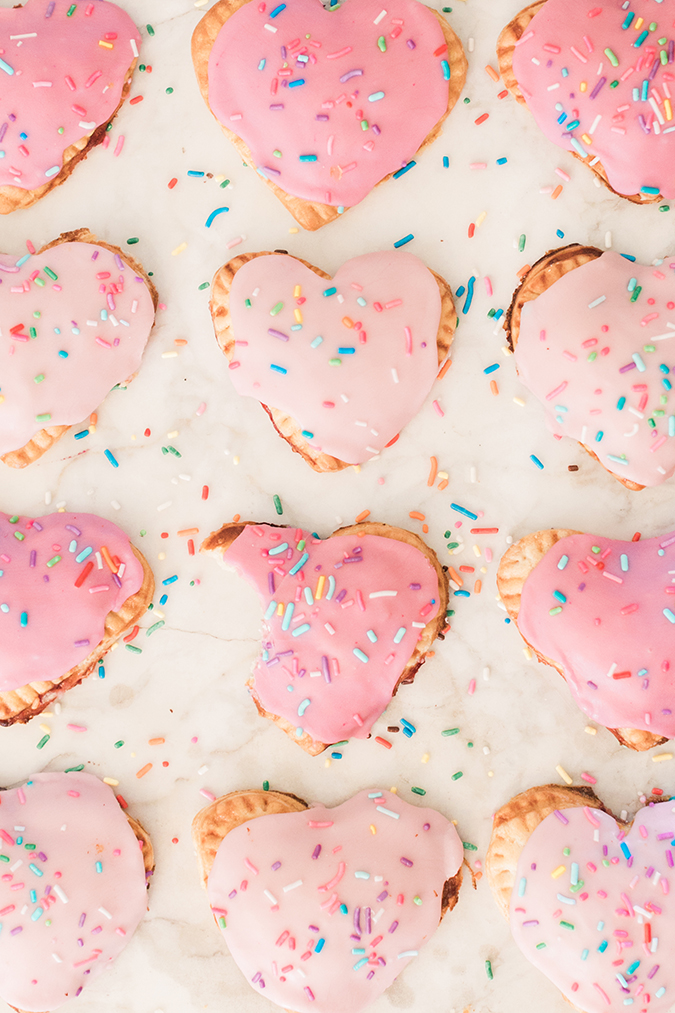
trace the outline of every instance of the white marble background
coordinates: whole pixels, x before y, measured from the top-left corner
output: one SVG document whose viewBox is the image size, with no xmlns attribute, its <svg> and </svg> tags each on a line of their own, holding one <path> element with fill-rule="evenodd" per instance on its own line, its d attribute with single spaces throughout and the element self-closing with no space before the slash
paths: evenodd
<svg viewBox="0 0 675 1013">
<path fill-rule="evenodd" d="M 190 61 L 190 34 L 207 7 L 188 0 L 118 0 L 144 29 L 141 58 L 153 71 L 137 74 L 132 92 L 144 102 L 125 106 L 113 127 L 109 149 L 96 149 L 65 185 L 33 208 L 0 221 L 0 248 L 19 255 L 30 238 L 38 247 L 65 231 L 85 225 L 113 244 L 140 237 L 131 250 L 154 275 L 164 302 L 139 375 L 127 391 L 113 391 L 100 409 L 97 433 L 77 443 L 70 434 L 26 473 L 0 469 L 0 510 L 37 515 L 57 506 L 94 511 L 116 520 L 145 552 L 159 581 L 174 574 L 162 631 L 138 639 L 141 656 L 120 648 L 107 658 L 105 682 L 94 677 L 66 696 L 59 712 L 0 732 L 0 780 L 9 786 L 40 770 L 59 770 L 84 761 L 86 771 L 118 779 L 131 810 L 151 832 L 158 859 L 148 916 L 118 962 L 76 1001 L 80 1013 L 225 1013 L 264 1013 L 273 1007 L 249 987 L 222 945 L 199 884 L 190 838 L 190 820 L 204 802 L 200 787 L 218 794 L 263 783 L 330 805 L 367 786 L 397 787 L 403 799 L 415 801 L 410 785 L 426 788 L 425 802 L 456 820 L 462 838 L 479 846 L 470 859 L 483 861 L 494 810 L 520 789 L 558 778 L 559 763 L 577 780 L 583 770 L 598 778 L 597 790 L 615 811 L 638 808 L 641 791 L 671 787 L 673 765 L 621 749 L 607 731 L 585 734 L 587 722 L 557 674 L 525 659 L 520 638 L 497 605 L 494 573 L 507 539 L 546 526 L 569 526 L 629 539 L 637 529 L 647 537 L 672 528 L 672 482 L 651 492 L 629 493 L 574 444 L 553 441 L 544 428 L 542 410 L 521 387 L 487 310 L 508 305 L 520 268 L 563 240 L 604 244 L 608 231 L 614 248 L 647 262 L 673 253 L 673 212 L 631 205 L 596 187 L 588 170 L 539 136 L 530 117 L 486 75 L 500 29 L 520 7 L 519 0 L 450 0 L 450 19 L 469 52 L 470 70 L 464 95 L 438 140 L 407 175 L 378 188 L 363 204 L 317 234 L 304 234 L 223 137 L 199 96 Z M 500 535 L 473 539 L 462 526 L 467 548 L 451 562 L 485 567 L 483 594 L 457 600 L 451 635 L 376 724 L 376 734 L 405 717 L 419 729 L 411 740 L 394 734 L 392 751 L 367 741 L 350 742 L 339 761 L 310 757 L 256 714 L 243 685 L 257 650 L 260 614 L 255 593 L 209 560 L 190 558 L 178 530 L 196 525 L 204 535 L 235 514 L 263 521 L 278 520 L 271 499 L 276 492 L 284 503 L 284 520 L 325 534 L 369 508 L 376 519 L 421 530 L 409 510 L 427 514 L 429 543 L 448 561 L 443 534 L 461 518 L 448 507 L 452 501 L 484 514 L 483 525 L 500 527 Z M 205 282 L 230 255 L 226 243 L 244 234 L 237 252 L 283 247 L 332 272 L 349 256 L 386 248 L 411 231 L 416 239 L 407 248 L 457 286 L 477 276 L 475 304 L 456 332 L 452 368 L 397 443 L 374 463 L 336 475 L 317 476 L 279 440 L 258 404 L 236 398 L 212 333 Z M 458 906 L 419 956 L 372 1010 L 513 1013 L 527 1007 L 564 1012 L 563 998 L 518 952 L 482 878 L 474 893 L 467 875 Z M 451 478 L 444 493 L 426 486 L 431 454 Z M 539 190 L 560 183 L 556 166 L 572 177 L 557 202 Z M 190 169 L 225 175 L 234 185 L 225 191 L 212 179 L 187 178 Z M 474 557 L 473 541 L 493 549 L 495 563 Z M 224 203 L 231 208 L 206 229 L 207 214 Z M 487 215 L 470 241 L 466 230 L 484 211 Z M 102 454 L 112 448 L 121 466 L 115 471 Z M 120 133 L 127 138 L 120 158 L 112 157 Z M 161 453 L 167 443 L 179 449 L 182 459 Z M 446 412 L 441 420 L 430 404 L 437 397 Z M 39 753 L 42 723 L 52 734 Z M 546 466 L 540 473 L 528 458 L 534 452 Z M 491 277 L 495 296 L 487 298 L 483 277 Z M 142 780 L 134 775 L 148 761 L 154 766 Z M 484 960 L 491 959 L 495 980 L 486 979 Z M 495 361 L 501 368 L 488 378 L 481 371 Z M 175 338 L 189 341 L 172 358 Z M 461 729 L 453 738 L 439 734 L 453 725 Z M 500 396 L 490 394 L 489 379 L 499 382 Z M 521 233 L 528 238 L 523 254 L 516 247 Z"/>
</svg>

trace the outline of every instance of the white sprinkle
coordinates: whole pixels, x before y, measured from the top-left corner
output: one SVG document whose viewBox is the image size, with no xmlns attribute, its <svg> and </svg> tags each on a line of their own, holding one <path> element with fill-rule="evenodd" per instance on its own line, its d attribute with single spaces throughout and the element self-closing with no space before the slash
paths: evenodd
<svg viewBox="0 0 675 1013">
<path fill-rule="evenodd" d="M 278 903 L 276 899 L 270 891 L 266 890 L 264 890 L 264 892 L 265 896 L 269 899 L 272 904 L 276 906 Z"/>
<path fill-rule="evenodd" d="M 382 806 L 378 805 L 376 808 L 378 811 L 395 819 L 399 819 L 399 814 Z"/>
<path fill-rule="evenodd" d="M 591 136 L 594 133 L 602 118 L 602 115 L 598 114 L 592 124 L 589 131 L 588 131 Z"/>
<path fill-rule="evenodd" d="M 393 590 L 384 590 L 370 593 L 369 596 L 370 599 L 374 599 L 384 597 L 392 597 L 397 596 L 397 591 Z"/>
<path fill-rule="evenodd" d="M 63 904 L 68 904 L 68 897 L 60 886 L 57 884 L 53 886 L 53 890 L 57 897 L 61 900 Z"/>
<path fill-rule="evenodd" d="M 392 367 L 391 373 L 392 371 L 392 376 L 394 384 L 398 384 L 399 382 L 398 374 L 396 369 Z"/>
<path fill-rule="evenodd" d="M 386 15 L 387 11 L 383 9 L 378 15 L 375 19 L 373 23 L 374 25 L 378 25 Z"/>
<path fill-rule="evenodd" d="M 57 954 L 53 953 L 52 952 L 52 957 L 55 961 L 56 963 L 60 963 L 62 962 L 62 958 L 60 958 Z"/>
<path fill-rule="evenodd" d="M 420 622 L 412 622 L 412 627 L 421 629 L 425 628 L 425 624 Z"/>
<path fill-rule="evenodd" d="M 107 919 L 111 920 L 112 916 L 103 906 L 98 909 L 101 914 L 103 914 Z"/>
<path fill-rule="evenodd" d="M 606 678 L 611 678 L 616 670 L 617 670 L 618 664 L 613 662 L 609 670 L 606 675 Z"/>
<path fill-rule="evenodd" d="M 283 887 L 283 892 L 285 893 L 290 891 L 303 885 L 303 880 L 298 880 Z"/>
<path fill-rule="evenodd" d="M 209 769 L 208 765 L 202 765 L 198 770 L 197 772 L 200 776 L 206 773 Z"/>
<path fill-rule="evenodd" d="M 599 305 L 606 301 L 606 296 L 602 295 L 587 305 L 589 309 L 594 308 Z"/>
<path fill-rule="evenodd" d="M 264 28 L 273 33 L 277 33 L 277 29 L 275 27 L 271 25 L 266 23 L 264 26 Z"/>
<path fill-rule="evenodd" d="M 157 508 L 157 512 L 159 512 L 163 511 L 172 506 L 172 501 L 168 501 L 159 505 Z"/>
<path fill-rule="evenodd" d="M 135 39 L 131 38 L 133 39 L 130 39 L 130 43 L 133 55 L 136 59 L 139 55 Z"/>
</svg>

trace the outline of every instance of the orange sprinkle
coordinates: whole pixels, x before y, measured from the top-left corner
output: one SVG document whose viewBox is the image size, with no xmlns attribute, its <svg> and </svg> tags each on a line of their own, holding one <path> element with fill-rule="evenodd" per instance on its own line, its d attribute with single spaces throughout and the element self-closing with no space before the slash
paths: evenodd
<svg viewBox="0 0 675 1013">
<path fill-rule="evenodd" d="M 453 567 L 449 567 L 449 572 L 452 579 L 461 587 L 463 586 L 463 580 L 456 571 Z"/>
<path fill-rule="evenodd" d="M 563 186 L 562 185 L 558 185 L 554 190 L 551 195 L 551 199 L 555 200 L 559 197 L 563 190 Z"/>
<path fill-rule="evenodd" d="M 415 519 L 421 521 L 425 521 L 425 515 L 417 511 L 413 511 L 409 512 L 410 519 Z"/>
<path fill-rule="evenodd" d="M 143 96 L 138 95 L 140 96 L 136 96 L 130 100 L 130 105 L 134 105 L 139 103 L 143 101 Z"/>
<path fill-rule="evenodd" d="M 469 226 L 468 229 L 468 238 L 472 238 L 474 237 L 476 228 L 475 223 L 472 222 Z"/>
<path fill-rule="evenodd" d="M 178 536 L 186 536 L 193 535 L 199 533 L 199 527 L 194 527 L 192 528 L 179 530 L 177 533 Z"/>
<path fill-rule="evenodd" d="M 517 273 L 517 276 L 520 278 L 524 277 L 531 269 L 531 265 L 527 264 L 521 268 Z"/>
<path fill-rule="evenodd" d="M 496 381 L 491 379 L 490 384 L 490 388 L 493 394 L 493 395 L 497 396 L 499 393 L 499 389 Z"/>
<path fill-rule="evenodd" d="M 447 479 L 445 479 L 440 482 L 438 486 L 438 490 L 441 491 L 445 489 L 448 485 L 449 483 Z"/>
<path fill-rule="evenodd" d="M 491 79 L 495 82 L 499 81 L 500 77 L 499 73 L 489 64 L 485 68 L 486 73 L 487 73 Z"/>
<path fill-rule="evenodd" d="M 130 634 L 123 638 L 123 641 L 125 644 L 131 642 L 137 635 L 139 631 L 138 625 L 133 627 L 133 628 Z"/>
<path fill-rule="evenodd" d="M 202 489 L 202 500 L 207 500 L 209 496 L 209 487 L 208 485 L 204 485 Z"/>
<path fill-rule="evenodd" d="M 153 764 L 152 763 L 148 763 L 140 769 L 136 774 L 136 778 L 139 779 L 146 775 L 152 768 Z"/>
<path fill-rule="evenodd" d="M 357 532 L 357 537 L 361 538 L 365 536 L 366 535 L 366 531 L 362 529 Z"/>
<path fill-rule="evenodd" d="M 431 650 L 431 651 L 426 652 L 425 657 L 429 659 L 435 657 L 435 651 Z"/>
<path fill-rule="evenodd" d="M 633 535 L 632 540 L 633 542 L 637 542 L 640 541 L 641 537 L 641 532 L 637 532 Z"/>
<path fill-rule="evenodd" d="M 192 538 L 189 538 L 187 544 L 188 552 L 190 556 L 194 556 L 195 554 L 195 547 L 194 542 Z"/>
<path fill-rule="evenodd" d="M 98 417 L 96 412 L 92 412 L 94 413 L 91 413 L 89 421 L 90 425 L 94 426 L 96 425 L 98 421 Z"/>
<path fill-rule="evenodd" d="M 344 317 L 342 320 L 343 325 L 347 328 L 350 329 L 354 327 L 354 322 L 348 317 Z"/>
<path fill-rule="evenodd" d="M 168 189 L 172 189 L 176 186 L 178 181 L 177 178 L 173 178 L 169 181 L 168 185 Z"/>
<path fill-rule="evenodd" d="M 437 381 L 443 378 L 452 364 L 452 359 L 447 359 L 441 368 L 437 376 Z"/>
<path fill-rule="evenodd" d="M 381 737 L 377 736 L 375 739 L 376 742 L 388 749 L 392 749 L 392 743 L 385 739 Z"/>
<path fill-rule="evenodd" d="M 370 510 L 363 510 L 355 519 L 355 523 L 359 523 L 365 520 L 370 514 Z"/>
<path fill-rule="evenodd" d="M 178 338 L 174 339 L 174 344 L 178 346 L 186 346 L 188 343 L 187 339 L 181 338 Z"/>
<path fill-rule="evenodd" d="M 430 471 L 429 476 L 427 482 L 428 487 L 433 487 L 436 477 L 438 469 L 438 463 L 436 457 L 432 456 L 430 459 Z"/>
<path fill-rule="evenodd" d="M 460 572 L 466 572 L 471 573 L 475 572 L 475 568 L 471 566 L 467 565 L 460 565 L 459 568 Z"/>
<path fill-rule="evenodd" d="M 106 546 L 102 546 L 100 551 L 102 556 L 109 568 L 113 574 L 117 574 L 118 568 L 113 561 L 109 551 Z"/>
<path fill-rule="evenodd" d="M 236 523 L 237 522 L 241 519 L 241 515 L 238 513 L 233 516 L 232 521 Z"/>
<path fill-rule="evenodd" d="M 424 534 L 428 534 L 429 530 L 429 528 L 427 524 L 423 524 L 422 529 Z"/>
<path fill-rule="evenodd" d="M 479 594 L 481 593 L 482 585 L 482 581 L 479 579 L 477 579 L 474 584 L 474 592 L 475 594 Z"/>
<path fill-rule="evenodd" d="M 479 125 L 486 121 L 489 117 L 489 113 L 485 113 L 480 116 L 474 121 L 476 125 Z"/>
<path fill-rule="evenodd" d="M 148 744 L 152 746 L 162 744 L 166 741 L 164 737 L 157 737 L 149 740 Z"/>
</svg>

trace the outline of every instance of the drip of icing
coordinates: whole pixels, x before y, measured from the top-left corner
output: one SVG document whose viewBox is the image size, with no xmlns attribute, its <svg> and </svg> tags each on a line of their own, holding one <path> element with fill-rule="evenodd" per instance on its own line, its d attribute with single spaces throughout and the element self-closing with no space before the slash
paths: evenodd
<svg viewBox="0 0 675 1013">
<path fill-rule="evenodd" d="M 515 357 L 521 380 L 545 406 L 548 426 L 553 433 L 568 436 L 590 447 L 607 469 L 619 476 L 646 486 L 659 485 L 675 471 L 675 408 L 671 392 L 675 355 L 675 281 L 665 264 L 665 271 L 632 263 L 612 251 L 605 254 L 567 273 L 539 296 L 523 306 Z"/>
<path fill-rule="evenodd" d="M 640 728 L 668 738 L 675 737 L 675 663 L 675 599 L 668 591 L 675 588 L 675 534 L 633 542 L 624 542 L 581 533 L 558 541 L 529 574 L 522 591 L 518 627 L 523 636 L 540 653 L 560 665 L 577 703 L 592 719 L 609 728 Z M 569 561 L 560 569 L 559 564 L 565 555 Z"/>
<path fill-rule="evenodd" d="M 22 447 L 42 428 L 78 423 L 98 406 L 112 387 L 129 379 L 137 371 L 155 317 L 152 296 L 143 279 L 138 278 L 117 254 L 91 243 L 65 242 L 27 259 L 14 274 L 0 270 L 0 350 L 3 364 L 0 379 L 0 455 Z"/>
<path fill-rule="evenodd" d="M 534 830 L 520 853 L 510 907 L 510 922 L 515 941 L 527 958 L 561 990 L 574 1007 L 587 1013 L 606 1013 L 607 1009 L 630 1008 L 665 1013 L 673 1003 L 673 967 L 668 958 L 673 951 L 675 910 L 668 885 L 672 878 L 672 854 L 670 846 L 675 828 L 675 819 L 670 802 L 639 810 L 628 835 L 621 839 L 615 819 L 600 810 L 578 807 L 564 810 L 565 825 L 552 812 Z"/>
<path fill-rule="evenodd" d="M 254 667 L 254 693 L 266 710 L 283 717 L 318 741 L 330 744 L 349 737 L 366 738 L 373 724 L 388 705 L 399 678 L 416 645 L 423 624 L 433 621 L 438 611 L 438 579 L 435 569 L 418 549 L 396 539 L 373 535 L 332 537 L 321 542 L 307 531 L 248 525 L 226 552 L 223 560 L 257 589 L 264 609 L 263 653 Z M 281 552 L 274 551 L 285 544 L 289 547 Z"/>
<path fill-rule="evenodd" d="M 357 205 L 378 182 L 407 163 L 447 110 L 449 87 L 448 55 L 444 35 L 437 17 L 416 0 L 390 0 L 383 16 L 381 0 L 351 0 L 338 9 L 326 11 L 318 0 L 288 0 L 276 16 L 256 3 L 243 4 L 225 23 L 214 42 L 208 63 L 209 103 L 218 121 L 247 143 L 259 172 L 281 186 L 282 190 L 306 200 L 337 206 Z"/>
<path fill-rule="evenodd" d="M 281 1007 L 307 1013 L 358 1013 L 386 989 L 439 925 L 444 881 L 456 874 L 463 860 L 463 848 L 453 824 L 435 810 L 413 806 L 384 791 L 365 790 L 336 808 L 313 807 L 302 812 L 261 816 L 231 830 L 220 844 L 208 881 L 208 897 L 233 958 L 252 986 Z"/>
<path fill-rule="evenodd" d="M 90 655 L 103 638 L 106 617 L 140 589 L 143 579 L 143 569 L 124 533 L 114 524 L 91 514 L 56 513 L 34 520 L 0 513 L 0 693 L 34 682 L 54 681 Z M 122 576 L 116 578 L 105 559 L 96 557 L 104 545 L 112 558 L 125 565 Z M 74 584 L 87 570 L 79 588 Z"/>
<path fill-rule="evenodd" d="M 668 85 L 672 80 L 672 26 L 662 23 L 653 31 L 648 30 L 659 10 L 645 0 L 634 0 L 629 11 L 622 3 L 598 7 L 593 0 L 547 0 L 528 26 L 522 40 L 513 52 L 513 71 L 521 91 L 541 130 L 558 146 L 601 161 L 611 186 L 620 194 L 633 195 L 644 189 L 675 199 L 675 187 L 672 168 L 675 155 L 675 124 Z M 666 54 L 665 66 L 661 64 L 661 52 Z M 662 46 L 656 40 L 667 37 Z"/>
<path fill-rule="evenodd" d="M 437 333 L 441 317 L 441 300 L 437 282 L 431 272 L 415 257 L 406 253 L 371 253 L 346 262 L 331 281 L 322 278 L 292 257 L 279 255 L 254 258 L 235 273 L 229 305 L 236 346 L 230 375 L 237 392 L 289 413 L 298 423 L 312 446 L 349 463 L 361 463 L 377 455 L 420 409 L 438 373 Z"/>
<path fill-rule="evenodd" d="M 3 108 L 0 112 L 0 186 L 12 186 L 28 190 L 37 189 L 55 177 L 62 168 L 64 153 L 71 145 L 92 134 L 96 127 L 107 122 L 119 104 L 126 75 L 137 54 L 140 36 L 131 18 L 115 4 L 100 0 L 95 4 L 81 4 L 69 17 L 69 0 L 27 0 L 23 7 L 0 9 L 0 41 Z"/>
<path fill-rule="evenodd" d="M 10 1006 L 33 1013 L 57 1009 L 110 964 L 125 947 L 146 911 L 146 884 L 143 858 L 137 839 L 109 787 L 87 773 L 42 773 L 33 776 L 22 788 L 2 791 L 0 825 L 3 829 L 0 855 L 9 859 L 0 878 L 0 907 L 3 927 L 0 936 L 0 994 Z M 29 900 L 32 889 L 38 895 L 35 901 Z M 23 842 L 36 846 L 28 851 Z M 14 826 L 26 827 L 17 834 Z"/>
</svg>

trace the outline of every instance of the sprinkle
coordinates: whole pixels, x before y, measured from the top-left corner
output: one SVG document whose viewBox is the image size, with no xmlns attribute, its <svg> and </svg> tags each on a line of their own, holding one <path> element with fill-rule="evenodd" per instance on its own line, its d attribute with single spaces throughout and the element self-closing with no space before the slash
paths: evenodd
<svg viewBox="0 0 675 1013">
<path fill-rule="evenodd" d="M 408 235 L 394 243 L 394 248 L 399 248 L 405 245 L 414 239 L 414 234 L 408 234 Z"/>
</svg>

